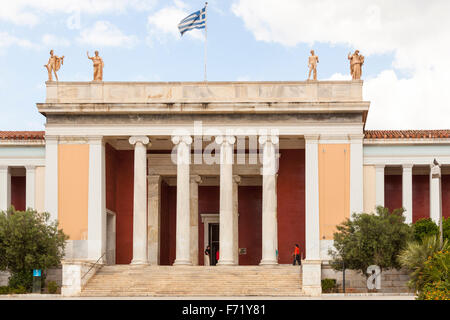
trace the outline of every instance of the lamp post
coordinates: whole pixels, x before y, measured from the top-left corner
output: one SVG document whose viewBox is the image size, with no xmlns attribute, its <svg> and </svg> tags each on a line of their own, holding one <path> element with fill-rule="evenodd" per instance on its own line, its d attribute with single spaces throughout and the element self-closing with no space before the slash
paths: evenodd
<svg viewBox="0 0 450 320">
<path fill-rule="evenodd" d="M 440 240 L 440 246 L 442 249 L 443 241 L 443 236 L 442 215 L 442 196 L 441 175 L 441 169 L 440 164 L 436 161 L 438 160 L 434 159 L 433 164 L 431 168 L 431 173 L 432 179 L 438 179 L 438 191 L 439 195 L 438 199 L 439 213 L 439 220 Z"/>
</svg>

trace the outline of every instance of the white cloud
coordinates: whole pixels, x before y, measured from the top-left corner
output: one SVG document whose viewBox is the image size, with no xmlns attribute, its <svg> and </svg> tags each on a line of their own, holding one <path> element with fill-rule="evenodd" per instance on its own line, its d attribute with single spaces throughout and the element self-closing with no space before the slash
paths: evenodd
<svg viewBox="0 0 450 320">
<path fill-rule="evenodd" d="M 294 46 L 300 43 L 312 44 L 319 43 L 338 44 L 360 49 L 361 53 L 366 56 L 366 65 L 370 63 L 370 56 L 374 54 L 394 53 L 392 68 L 384 71 L 372 78 L 366 76 L 363 69 L 363 78 L 366 78 L 364 91 L 365 99 L 372 101 L 366 128 L 450 128 L 450 91 L 446 88 L 449 81 L 450 57 L 450 20 L 448 16 L 450 9 L 450 1 L 446 0 L 423 1 L 419 0 L 399 0 L 395 1 L 373 0 L 369 1 L 351 0 L 342 1 L 328 0 L 279 0 L 236 0 L 232 6 L 233 13 L 244 20 L 246 28 L 260 41 L 280 43 L 285 46 Z M 407 71 L 411 76 L 406 79 L 399 79 L 398 70 Z M 349 63 L 344 56 L 341 63 Z M 336 73 L 334 79 L 340 78 Z"/>
<path fill-rule="evenodd" d="M 70 45 L 70 41 L 63 37 L 59 37 L 52 34 L 44 34 L 42 37 L 42 42 L 45 46 L 58 47 L 67 47 Z"/>
<path fill-rule="evenodd" d="M 130 9 L 142 11 L 143 10 L 149 10 L 153 8 L 157 0 L 38 0 L 0 0 L 0 20 L 11 22 L 18 25 L 24 25 L 33 26 L 42 21 L 42 13 L 53 14 L 62 14 L 80 13 L 91 14 L 122 13 Z"/>
<path fill-rule="evenodd" d="M 89 27 L 84 29 L 80 32 L 80 36 L 77 38 L 77 42 L 81 44 L 85 44 L 94 46 L 99 47 L 103 46 L 116 47 L 125 47 L 130 48 L 136 45 L 138 41 L 137 37 L 133 35 L 125 35 L 122 31 L 112 24 L 107 21 L 97 21 L 93 27 Z"/>
<path fill-rule="evenodd" d="M 10 34 L 6 32 L 0 32 L 0 50 L 12 46 L 17 46 L 25 48 L 37 48 L 38 46 L 34 43 L 26 39 L 19 38 Z"/>
<path fill-rule="evenodd" d="M 149 41 L 156 39 L 160 42 L 166 41 L 168 36 L 171 38 L 180 39 L 180 34 L 178 29 L 178 25 L 180 21 L 192 12 L 187 11 L 187 5 L 183 2 L 179 0 L 175 0 L 173 5 L 162 8 L 148 17 Z M 183 37 L 186 36 L 196 39 L 203 40 L 203 33 L 199 30 L 193 30 L 186 33 Z"/>
</svg>

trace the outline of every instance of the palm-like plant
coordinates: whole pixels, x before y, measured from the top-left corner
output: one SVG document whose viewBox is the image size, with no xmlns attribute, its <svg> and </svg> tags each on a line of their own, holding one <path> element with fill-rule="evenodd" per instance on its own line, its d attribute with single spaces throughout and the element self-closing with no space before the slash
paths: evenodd
<svg viewBox="0 0 450 320">
<path fill-rule="evenodd" d="M 409 285 L 417 291 L 421 291 L 420 290 L 424 284 L 421 275 L 423 272 L 425 262 L 433 256 L 433 254 L 441 250 L 448 250 L 449 246 L 448 240 L 445 240 L 442 247 L 440 245 L 440 241 L 438 236 L 430 236 L 424 237 L 421 243 L 413 241 L 408 243 L 407 247 L 400 253 L 398 258 L 401 265 L 407 269 L 411 270 Z"/>
</svg>

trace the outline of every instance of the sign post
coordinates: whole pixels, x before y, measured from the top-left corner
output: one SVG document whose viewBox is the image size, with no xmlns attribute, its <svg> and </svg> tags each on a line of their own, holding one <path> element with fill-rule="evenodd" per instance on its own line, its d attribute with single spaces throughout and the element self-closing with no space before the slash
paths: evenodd
<svg viewBox="0 0 450 320">
<path fill-rule="evenodd" d="M 41 293 L 41 270 L 39 269 L 34 269 L 33 272 L 33 287 L 32 292 L 35 293 Z"/>
</svg>

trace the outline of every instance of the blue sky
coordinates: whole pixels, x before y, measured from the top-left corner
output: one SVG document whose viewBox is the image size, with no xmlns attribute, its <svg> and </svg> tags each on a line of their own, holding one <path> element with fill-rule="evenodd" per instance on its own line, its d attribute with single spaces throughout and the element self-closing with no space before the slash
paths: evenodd
<svg viewBox="0 0 450 320">
<path fill-rule="evenodd" d="M 367 58 L 362 72 L 365 83 L 364 99 L 372 102 L 366 129 L 424 129 L 450 128 L 450 95 L 445 84 L 448 78 L 450 46 L 441 40 L 449 36 L 450 28 L 443 12 L 449 12 L 448 1 L 433 0 L 427 7 L 419 0 L 401 0 L 390 3 L 381 0 L 365 1 L 347 0 L 343 2 L 327 0 L 306 1 L 302 0 L 233 0 L 227 1 L 208 1 L 208 81 L 306 80 L 307 76 L 307 58 L 312 47 L 319 56 L 318 79 L 349 79 L 348 52 L 357 48 Z M 35 102 L 44 102 L 47 73 L 43 65 L 47 63 L 50 48 L 57 56 L 65 55 L 64 64 L 58 74 L 60 81 L 88 81 L 92 79 L 92 62 L 85 57 L 88 49 L 91 56 L 98 49 L 105 63 L 104 81 L 203 81 L 204 45 L 201 31 L 188 32 L 181 38 L 175 26 L 186 15 L 203 7 L 205 1 L 187 0 L 80 0 L 76 1 L 64 0 L 0 0 L 0 97 L 1 105 L 0 130 L 44 130 L 45 118 L 37 112 Z M 430 60 L 428 50 L 435 52 L 434 47 L 440 52 Z M 420 29 L 415 18 L 424 22 Z"/>
</svg>

